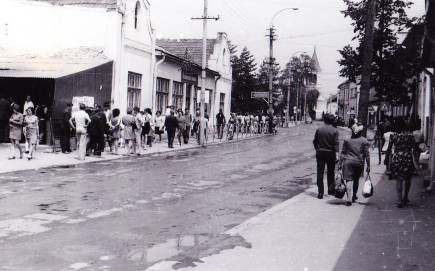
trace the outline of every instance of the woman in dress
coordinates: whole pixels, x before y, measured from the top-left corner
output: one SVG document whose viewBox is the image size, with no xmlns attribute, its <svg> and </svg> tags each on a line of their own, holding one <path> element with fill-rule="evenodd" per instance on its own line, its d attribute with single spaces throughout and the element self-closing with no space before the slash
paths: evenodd
<svg viewBox="0 0 435 271">
<path fill-rule="evenodd" d="M 30 160 L 33 158 L 33 154 L 35 150 L 39 137 L 39 130 L 38 119 L 35 114 L 35 111 L 33 107 L 29 107 L 27 110 L 27 114 L 24 119 L 25 136 L 29 144 L 29 149 L 28 160 Z"/>
<path fill-rule="evenodd" d="M 178 127 L 178 132 L 177 136 L 179 143 L 180 147 L 182 144 L 182 139 L 184 132 L 186 124 L 186 122 L 185 118 L 181 109 L 179 109 L 177 113 Z"/>
<path fill-rule="evenodd" d="M 413 152 L 415 145 L 414 135 L 409 131 L 410 129 L 402 116 L 397 116 L 394 121 L 394 133 L 391 135 L 387 154 L 391 153 L 392 148 L 394 147 L 394 152 L 391 163 L 391 175 L 392 179 L 396 179 L 396 186 L 398 198 L 397 208 L 403 208 L 405 204 L 409 204 L 409 197 L 408 199 L 411 183 L 411 179 L 415 171 L 415 168 L 413 160 Z M 403 189 L 403 183 L 404 185 L 404 192 Z"/>
<path fill-rule="evenodd" d="M 144 150 L 146 150 L 146 147 L 149 141 L 148 142 L 148 137 L 150 132 L 151 126 L 151 120 L 152 116 L 151 113 L 151 109 L 147 108 L 144 111 L 143 124 L 142 135 L 144 142 Z"/>
<path fill-rule="evenodd" d="M 133 143 L 134 143 L 135 137 L 136 137 L 135 133 L 136 127 L 136 121 L 134 116 L 133 115 L 133 108 L 129 107 L 127 109 L 127 115 L 123 116 L 121 121 L 124 126 L 125 154 L 123 155 L 129 156 L 131 151 L 134 154 L 136 154 L 136 149 Z"/>
<path fill-rule="evenodd" d="M 23 114 L 20 113 L 20 107 L 18 104 L 14 104 L 13 107 L 13 113 L 9 120 L 10 128 L 9 137 L 11 141 L 11 156 L 7 159 L 15 159 L 15 146 L 17 147 L 20 153 L 20 159 L 22 159 L 23 155 L 23 151 L 20 145 L 19 144 L 20 139 L 21 141 L 22 134 L 22 130 L 24 118 Z"/>
<path fill-rule="evenodd" d="M 164 131 L 164 127 L 165 117 L 161 115 L 161 112 L 159 111 L 156 112 L 155 121 L 155 135 L 156 133 L 159 137 L 159 142 L 161 142 L 161 135 L 162 135 Z"/>
<path fill-rule="evenodd" d="M 112 110 L 112 117 L 109 122 L 110 129 L 109 129 L 111 134 L 112 140 L 110 143 L 110 147 L 112 154 L 117 155 L 118 155 L 118 149 L 119 141 L 121 136 L 120 125 L 121 124 L 120 111 L 118 108 L 116 108 Z"/>
<path fill-rule="evenodd" d="M 357 193 L 359 185 L 359 180 L 363 172 L 364 165 L 364 161 L 366 162 L 367 168 L 366 167 L 367 175 L 370 171 L 370 158 L 369 149 L 370 145 L 368 141 L 365 137 L 362 137 L 363 125 L 356 123 L 351 127 L 352 133 L 351 138 L 344 141 L 340 157 L 339 165 L 338 166 L 340 171 L 342 168 L 343 178 L 346 184 L 347 200 L 346 205 L 349 206 L 358 199 L 357 197 Z"/>
</svg>

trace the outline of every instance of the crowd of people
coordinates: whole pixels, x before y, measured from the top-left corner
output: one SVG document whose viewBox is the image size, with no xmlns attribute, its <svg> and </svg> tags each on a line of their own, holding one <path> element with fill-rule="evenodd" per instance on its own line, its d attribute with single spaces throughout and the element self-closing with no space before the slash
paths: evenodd
<svg viewBox="0 0 435 271">
<path fill-rule="evenodd" d="M 324 192 L 324 185 L 323 178 L 325 167 L 327 167 L 327 176 L 328 194 L 335 195 L 335 190 L 338 186 L 337 180 L 341 181 L 345 183 L 347 196 L 346 205 L 349 206 L 358 199 L 357 195 L 360 179 L 362 177 L 365 166 L 368 175 L 370 172 L 370 144 L 366 138 L 362 136 L 365 127 L 355 119 L 351 127 L 351 138 L 344 140 L 338 160 L 337 157 L 339 150 L 339 133 L 336 127 L 335 117 L 330 114 L 325 114 L 324 119 L 325 125 L 316 130 L 313 142 L 316 151 L 318 198 L 322 200 Z M 399 116 L 383 121 L 380 126 L 382 133 L 379 133 L 383 139 L 385 159 L 386 170 L 391 179 L 396 180 L 397 202 L 397 207 L 402 208 L 410 202 L 409 195 L 412 177 L 420 170 L 419 159 L 420 154 L 424 151 L 424 140 L 419 119 L 414 117 L 411 121 L 406 121 L 404 117 Z M 336 178 L 336 165 L 340 176 Z"/>
<path fill-rule="evenodd" d="M 56 138 L 60 138 L 60 148 L 63 154 L 69 154 L 76 148 L 77 152 L 77 159 L 82 160 L 87 156 L 93 155 L 98 157 L 105 151 L 115 155 L 139 155 L 141 149 L 151 148 L 153 144 L 162 142 L 162 136 L 166 130 L 168 142 L 168 148 L 174 148 L 174 141 L 180 145 L 189 143 L 189 139 L 193 138 L 200 143 L 200 129 L 204 129 L 205 140 L 211 138 L 224 139 L 231 140 L 239 135 L 276 133 L 276 127 L 280 125 L 280 118 L 269 114 L 258 113 L 254 114 L 231 113 L 227 120 L 221 108 L 216 116 L 215 123 L 210 123 L 210 118 L 206 111 L 202 119 L 198 109 L 193 115 L 187 110 L 176 109 L 170 105 L 164 113 L 157 111 L 154 117 L 150 108 L 141 110 L 137 107 L 129 107 L 123 115 L 118 108 L 110 109 L 111 104 L 107 102 L 102 107 L 96 103 L 92 108 L 81 104 L 74 110 L 72 102 L 67 104 L 60 117 L 55 129 Z M 22 107 L 1 97 L 0 102 L 0 143 L 11 142 L 11 154 L 9 159 L 15 159 L 17 150 L 21 159 L 26 152 L 28 160 L 32 159 L 39 143 L 46 143 L 47 121 L 50 120 L 47 105 L 35 106 L 29 95 Z M 75 146 L 71 146 L 70 140 L 75 137 Z M 24 141 L 24 148 L 19 144 Z"/>
<path fill-rule="evenodd" d="M 11 142 L 11 155 L 7 158 L 11 160 L 16 158 L 16 148 L 19 152 L 19 157 L 21 160 L 26 152 L 28 161 L 32 159 L 38 144 L 46 142 L 46 127 L 48 119 L 48 107 L 45 105 L 35 105 L 32 101 L 31 96 L 27 96 L 25 103 L 22 107 L 11 98 L 7 101 L 3 94 L 0 94 L 0 143 L 6 143 Z M 24 151 L 18 142 L 24 140 Z"/>
</svg>

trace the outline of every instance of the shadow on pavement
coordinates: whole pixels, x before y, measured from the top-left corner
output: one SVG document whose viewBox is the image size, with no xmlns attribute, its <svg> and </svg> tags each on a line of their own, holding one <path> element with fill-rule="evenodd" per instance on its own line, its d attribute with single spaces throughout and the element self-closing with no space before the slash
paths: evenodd
<svg viewBox="0 0 435 271">
<path fill-rule="evenodd" d="M 333 270 L 338 271 L 365 271 L 369 270 L 410 271 L 435 271 L 435 195 L 422 194 L 423 182 L 422 177 L 415 177 L 412 181 L 410 196 L 410 205 L 402 209 L 396 207 L 397 201 L 396 184 L 395 180 L 390 180 L 384 175 L 381 180 L 375 187 L 375 193 L 368 203 L 363 205 L 363 211 L 355 228 L 344 246 L 341 254 Z M 352 206 L 348 208 L 354 208 L 359 206 Z"/>
</svg>

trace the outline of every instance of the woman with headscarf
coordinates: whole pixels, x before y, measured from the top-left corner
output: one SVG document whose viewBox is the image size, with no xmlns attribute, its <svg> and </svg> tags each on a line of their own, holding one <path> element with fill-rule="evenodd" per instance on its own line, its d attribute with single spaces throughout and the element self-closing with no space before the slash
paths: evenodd
<svg viewBox="0 0 435 271">
<path fill-rule="evenodd" d="M 370 171 L 370 158 L 369 147 L 370 145 L 368 141 L 365 137 L 362 137 L 362 133 L 364 128 L 362 124 L 357 122 L 351 127 L 352 133 L 351 138 L 344 141 L 340 157 L 339 165 L 339 169 L 342 169 L 343 179 L 346 183 L 347 200 L 346 205 L 349 206 L 358 199 L 357 196 L 357 192 L 359 185 L 359 180 L 363 172 L 364 164 L 365 160 L 367 168 L 366 167 L 367 175 Z"/>
<path fill-rule="evenodd" d="M 394 147 L 394 152 L 391 163 L 391 175 L 392 179 L 396 179 L 396 186 L 398 198 L 397 208 L 403 208 L 405 204 L 409 204 L 409 197 L 408 199 L 411 183 L 411 179 L 415 171 L 415 168 L 413 158 L 413 151 L 415 147 L 415 140 L 414 135 L 410 132 L 410 128 L 402 117 L 400 116 L 395 118 L 393 126 L 395 132 L 391 135 L 387 154 L 391 153 L 392 148 Z M 404 192 L 403 189 L 403 182 L 404 184 Z"/>
</svg>

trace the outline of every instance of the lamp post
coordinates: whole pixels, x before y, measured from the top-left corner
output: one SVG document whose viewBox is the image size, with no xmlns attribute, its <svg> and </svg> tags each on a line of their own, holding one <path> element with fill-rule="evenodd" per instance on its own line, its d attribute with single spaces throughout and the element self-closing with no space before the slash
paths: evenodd
<svg viewBox="0 0 435 271">
<path fill-rule="evenodd" d="M 293 56 L 299 53 L 307 53 L 304 51 L 298 51 L 291 55 L 290 59 L 289 72 L 289 85 L 287 98 L 287 102 L 286 119 L 286 127 L 288 127 L 289 121 L 290 102 L 290 96 L 291 80 L 291 76 L 292 60 Z"/>
<path fill-rule="evenodd" d="M 274 14 L 270 22 L 269 35 L 269 46 L 270 44 L 269 51 L 269 98 L 268 103 L 269 109 L 268 107 L 268 112 L 273 112 L 273 61 L 274 63 L 273 54 L 273 43 L 275 35 L 274 30 L 274 28 L 272 24 L 274 18 L 280 13 L 286 10 L 298 10 L 298 8 L 297 7 L 293 7 L 291 8 L 285 8 L 280 10 Z"/>
</svg>

